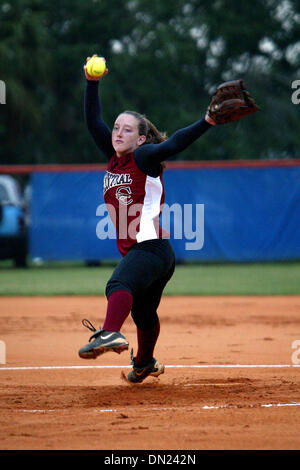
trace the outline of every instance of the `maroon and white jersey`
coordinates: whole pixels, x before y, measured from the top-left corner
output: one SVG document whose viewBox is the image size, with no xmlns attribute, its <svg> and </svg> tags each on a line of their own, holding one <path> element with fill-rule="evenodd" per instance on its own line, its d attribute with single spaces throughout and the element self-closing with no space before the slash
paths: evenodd
<svg viewBox="0 0 300 470">
<path fill-rule="evenodd" d="M 106 173 L 104 177 L 104 185 L 103 189 L 105 202 L 111 218 L 115 226 L 117 234 L 117 246 L 122 256 L 124 256 L 134 244 L 153 239 L 162 238 L 162 230 L 159 224 L 159 218 L 165 195 L 162 177 L 162 170 L 159 176 L 153 177 L 146 174 L 139 169 L 135 162 L 133 153 L 118 157 L 114 154 L 110 159 Z"/>
<path fill-rule="evenodd" d="M 143 144 L 132 153 L 118 158 L 112 145 L 112 134 L 110 129 L 102 119 L 101 104 L 98 94 L 98 81 L 87 81 L 85 97 L 85 116 L 88 128 L 97 146 L 109 161 L 107 171 L 104 178 L 104 199 L 117 232 L 117 246 L 123 257 L 134 244 L 153 239 L 162 238 L 169 238 L 169 234 L 163 232 L 159 225 L 159 217 L 165 196 L 162 178 L 162 162 L 187 148 L 190 145 L 212 126 L 203 119 L 177 131 L 165 141 L 155 144 Z"/>
</svg>

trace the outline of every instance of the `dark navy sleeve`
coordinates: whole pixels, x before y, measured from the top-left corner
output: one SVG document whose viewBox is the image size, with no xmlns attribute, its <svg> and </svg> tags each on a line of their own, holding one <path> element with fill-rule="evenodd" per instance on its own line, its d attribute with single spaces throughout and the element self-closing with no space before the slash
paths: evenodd
<svg viewBox="0 0 300 470">
<path fill-rule="evenodd" d="M 110 159 L 114 153 L 114 151 L 111 140 L 111 131 L 102 118 L 102 114 L 101 105 L 98 92 L 98 86 L 99 82 L 97 81 L 86 80 L 86 87 L 84 103 L 84 108 L 85 120 L 87 124 L 88 129 L 100 151 L 103 152 L 107 159 Z"/>
<path fill-rule="evenodd" d="M 150 176 L 157 177 L 160 173 L 161 167 L 161 163 L 167 159 L 186 149 L 190 145 L 210 128 L 213 127 L 204 118 L 186 127 L 178 130 L 164 142 L 157 144 L 145 144 L 135 150 L 134 153 L 135 162 L 141 171 Z"/>
</svg>

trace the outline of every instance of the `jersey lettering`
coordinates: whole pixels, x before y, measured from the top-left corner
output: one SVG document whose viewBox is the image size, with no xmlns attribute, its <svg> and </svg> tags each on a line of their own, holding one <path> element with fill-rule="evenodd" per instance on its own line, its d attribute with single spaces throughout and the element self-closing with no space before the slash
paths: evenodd
<svg viewBox="0 0 300 470">
<path fill-rule="evenodd" d="M 104 177 L 104 182 L 103 191 L 104 195 L 108 189 L 118 186 L 120 186 L 126 184 L 131 184 L 132 180 L 129 173 L 121 174 L 115 174 L 108 171 L 106 171 L 106 173 Z"/>
</svg>

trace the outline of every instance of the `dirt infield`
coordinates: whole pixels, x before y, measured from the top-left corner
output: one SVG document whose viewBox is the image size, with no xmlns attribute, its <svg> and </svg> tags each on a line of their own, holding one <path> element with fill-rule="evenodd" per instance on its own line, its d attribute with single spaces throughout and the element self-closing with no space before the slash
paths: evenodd
<svg viewBox="0 0 300 470">
<path fill-rule="evenodd" d="M 300 296 L 284 297 L 225 297 L 165 297 L 160 305 L 161 333 L 156 350 L 156 357 L 167 365 L 165 374 L 157 378 L 148 378 L 143 384 L 130 385 L 122 380 L 121 374 L 129 371 L 130 353 L 126 351 L 120 355 L 109 353 L 91 361 L 84 361 L 77 356 L 78 349 L 87 342 L 90 333 L 81 324 L 81 318 L 88 318 L 98 327 L 104 319 L 106 300 L 100 297 L 0 298 L 0 339 L 6 344 L 6 364 L 0 364 L 0 450 L 26 449 L 47 450 L 60 449 L 151 450 L 252 449 L 300 449 L 300 367 L 294 367 L 292 357 L 300 360 L 300 354 L 291 345 L 300 338 Z M 126 322 L 123 331 L 132 346 L 136 350 L 136 337 L 134 325 L 130 317 Z"/>
</svg>

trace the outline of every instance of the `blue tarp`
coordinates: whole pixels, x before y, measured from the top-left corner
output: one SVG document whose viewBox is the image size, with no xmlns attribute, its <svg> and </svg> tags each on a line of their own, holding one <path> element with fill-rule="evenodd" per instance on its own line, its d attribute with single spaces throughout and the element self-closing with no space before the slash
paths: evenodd
<svg viewBox="0 0 300 470">
<path fill-rule="evenodd" d="M 166 202 L 170 210 L 170 238 L 178 260 L 227 261 L 241 262 L 300 259 L 300 166 L 292 167 L 276 167 L 254 168 L 244 167 L 215 169 L 172 169 L 164 171 L 164 179 Z M 47 260 L 99 260 L 120 258 L 115 239 L 99 239 L 97 232 L 98 223 L 108 221 L 104 214 L 99 215 L 104 203 L 102 189 L 104 171 L 94 172 L 37 173 L 31 174 L 32 196 L 31 210 L 30 253 L 32 259 L 37 257 Z M 103 224 L 112 233 L 112 225 Z M 174 212 L 176 223 L 174 227 Z"/>
</svg>

